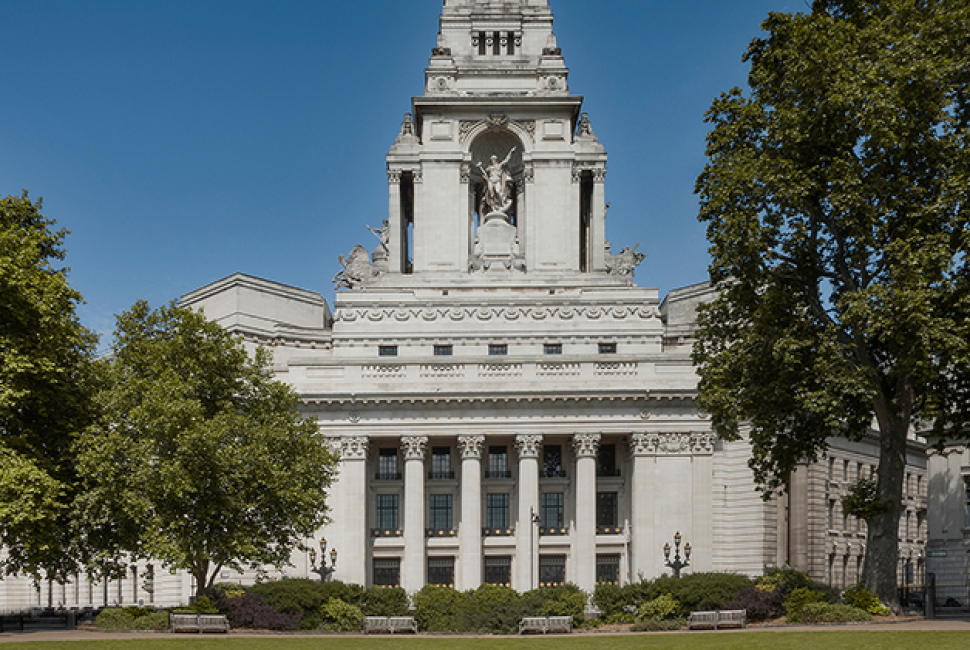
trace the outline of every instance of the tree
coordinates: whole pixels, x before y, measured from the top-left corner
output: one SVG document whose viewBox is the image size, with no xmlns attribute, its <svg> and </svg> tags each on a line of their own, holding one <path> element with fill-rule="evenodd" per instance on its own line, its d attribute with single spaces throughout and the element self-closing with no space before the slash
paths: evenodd
<svg viewBox="0 0 970 650">
<path fill-rule="evenodd" d="M 75 310 L 83 298 L 68 284 L 67 269 L 56 266 L 65 256 L 63 245 L 67 230 L 51 231 L 56 222 L 41 215 L 42 201 L 32 202 L 25 190 L 20 197 L 0 198 L 0 545 L 7 553 L 0 558 L 0 575 L 24 572 L 38 578 L 62 579 L 76 570 L 76 553 L 71 550 L 69 507 L 76 491 L 76 474 L 69 450 L 75 437 L 90 420 L 93 379 L 92 354 L 97 338 L 80 324 Z"/>
<path fill-rule="evenodd" d="M 818 460 L 830 436 L 878 435 L 880 455 L 874 499 L 869 508 L 864 580 L 884 601 L 896 604 L 897 535 L 908 432 L 922 420 L 944 437 L 964 427 L 970 404 L 970 270 L 967 265 L 970 110 L 970 8 L 964 0 L 816 0 L 810 14 L 771 14 L 762 27 L 768 36 L 753 41 L 744 59 L 751 64 L 748 95 L 736 88 L 716 99 L 709 113 L 708 164 L 697 182 L 701 220 L 707 223 L 712 256 L 710 274 L 719 295 L 701 311 L 694 357 L 700 372 L 699 401 L 720 437 L 735 440 L 746 427 L 754 451 L 750 465 L 767 498 L 784 484 L 797 463 Z"/>
<path fill-rule="evenodd" d="M 106 363 L 107 384 L 97 397 L 104 416 L 82 436 L 77 447 L 79 470 L 86 485 L 78 500 L 86 546 L 94 552 L 93 563 L 107 570 L 139 558 L 156 558 L 172 568 L 187 569 L 194 575 L 198 595 L 211 586 L 221 569 L 286 565 L 291 554 L 326 521 L 325 492 L 334 475 L 335 459 L 314 421 L 297 414 L 298 398 L 291 388 L 273 379 L 267 371 L 268 353 L 261 348 L 251 358 L 235 338 L 201 314 L 172 305 L 153 311 L 143 301 L 118 317 L 112 359 Z"/>
</svg>

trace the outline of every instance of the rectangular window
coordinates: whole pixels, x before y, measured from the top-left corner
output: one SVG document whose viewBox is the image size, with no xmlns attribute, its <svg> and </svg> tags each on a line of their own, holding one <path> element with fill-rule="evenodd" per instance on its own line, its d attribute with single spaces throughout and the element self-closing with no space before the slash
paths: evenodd
<svg viewBox="0 0 970 650">
<path fill-rule="evenodd" d="M 454 587 L 454 557 L 428 557 L 428 584 L 435 586 Z"/>
<path fill-rule="evenodd" d="M 543 345 L 543 350 L 544 354 L 549 355 L 562 355 L 562 344 L 558 343 L 548 343 Z"/>
<path fill-rule="evenodd" d="M 847 482 L 850 480 L 849 472 L 850 462 L 847 460 L 843 460 L 843 480 Z"/>
<path fill-rule="evenodd" d="M 450 447 L 432 447 L 432 466 L 429 479 L 438 480 L 454 479 L 454 473 L 451 468 Z"/>
<path fill-rule="evenodd" d="M 619 476 L 616 460 L 616 444 L 602 444 L 599 448 L 597 456 L 597 475 L 603 477 L 614 477 Z"/>
<path fill-rule="evenodd" d="M 376 498 L 376 524 L 378 529 L 383 530 L 395 530 L 399 529 L 398 508 L 399 499 L 397 494 L 378 494 Z"/>
<path fill-rule="evenodd" d="M 596 558 L 596 580 L 597 584 L 619 584 L 620 554 L 598 554 Z"/>
<path fill-rule="evenodd" d="M 566 559 L 565 555 L 540 555 L 539 560 L 539 581 L 541 587 L 552 587 L 561 585 L 565 583 L 565 563 Z"/>
<path fill-rule="evenodd" d="M 398 346 L 394 345 L 379 345 L 378 352 L 380 357 L 394 357 L 398 356 Z"/>
<path fill-rule="evenodd" d="M 486 496 L 487 501 L 486 515 L 487 523 L 487 528 L 492 530 L 509 529 L 509 495 L 505 493 L 489 494 Z"/>
<path fill-rule="evenodd" d="M 970 476 L 966 476 L 964 479 L 965 483 L 966 501 L 966 527 L 970 529 Z"/>
<path fill-rule="evenodd" d="M 827 519 L 828 529 L 830 530 L 834 530 L 834 518 L 835 504 L 835 500 L 829 500 L 828 503 Z"/>
<path fill-rule="evenodd" d="M 484 582 L 488 584 L 511 586 L 511 556 L 506 556 L 492 557 L 486 556 L 484 559 Z"/>
<path fill-rule="evenodd" d="M 834 480 L 834 473 L 835 459 L 830 457 L 828 460 L 828 480 Z"/>
<path fill-rule="evenodd" d="M 601 492 L 597 494 L 597 528 L 614 528 L 618 526 L 618 492 Z"/>
<path fill-rule="evenodd" d="M 429 527 L 434 530 L 450 530 L 452 527 L 452 494 L 433 494 L 429 496 Z"/>
<path fill-rule="evenodd" d="M 543 493 L 541 496 L 541 520 L 543 528 L 551 528 L 560 529 L 564 527 L 564 497 L 563 493 Z"/>
<path fill-rule="evenodd" d="M 488 354 L 491 356 L 506 356 L 508 353 L 508 344 L 489 344 L 488 349 Z"/>
<path fill-rule="evenodd" d="M 397 448 L 381 448 L 379 452 L 377 480 L 399 480 L 401 477 L 398 467 Z"/>
<path fill-rule="evenodd" d="M 489 446 L 488 466 L 486 478 L 511 478 L 511 473 L 508 468 L 508 458 L 507 447 L 503 446 Z"/>
<path fill-rule="evenodd" d="M 453 346 L 449 344 L 445 345 L 434 345 L 434 356 L 453 356 Z"/>
<path fill-rule="evenodd" d="M 562 478 L 566 476 L 562 460 L 562 449 L 561 445 L 543 445 L 543 476 L 550 478 Z"/>
<path fill-rule="evenodd" d="M 599 343 L 598 348 L 600 354 L 615 354 L 617 351 L 617 343 Z"/>
<path fill-rule="evenodd" d="M 375 558 L 373 561 L 373 583 L 375 586 L 396 587 L 400 585 L 400 558 Z"/>
</svg>

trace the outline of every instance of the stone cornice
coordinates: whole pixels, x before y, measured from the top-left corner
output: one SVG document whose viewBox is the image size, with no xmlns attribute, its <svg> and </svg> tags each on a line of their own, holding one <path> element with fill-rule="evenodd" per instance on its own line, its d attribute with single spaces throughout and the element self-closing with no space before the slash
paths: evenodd
<svg viewBox="0 0 970 650">
<path fill-rule="evenodd" d="M 630 451 L 633 456 L 689 455 L 712 455 L 717 437 L 715 434 L 706 432 L 665 432 L 663 433 L 636 433 L 630 436 Z"/>
<path fill-rule="evenodd" d="M 391 404 L 412 405 L 473 404 L 518 404 L 574 402 L 578 403 L 601 402 L 623 402 L 648 400 L 659 401 L 686 401 L 693 402 L 696 398 L 696 389 L 673 390 L 616 389 L 608 391 L 546 391 L 530 393 L 519 390 L 511 390 L 505 393 L 496 392 L 485 394 L 478 390 L 462 394 L 451 394 L 440 392 L 401 393 L 345 394 L 341 395 L 327 394 L 301 394 L 301 400 L 307 405 L 370 405 Z"/>
<path fill-rule="evenodd" d="M 541 306 L 513 305 L 471 306 L 383 307 L 340 307 L 334 317 L 335 321 L 349 322 L 366 321 L 377 323 L 385 321 L 407 322 L 412 321 L 433 322 L 437 321 L 454 322 L 469 320 L 482 322 L 497 321 L 530 321 L 541 322 L 550 320 L 569 321 L 583 319 L 596 321 L 601 320 L 625 320 L 630 319 L 651 320 L 660 318 L 660 309 L 653 305 L 622 304 L 608 305 L 566 305 Z"/>
</svg>

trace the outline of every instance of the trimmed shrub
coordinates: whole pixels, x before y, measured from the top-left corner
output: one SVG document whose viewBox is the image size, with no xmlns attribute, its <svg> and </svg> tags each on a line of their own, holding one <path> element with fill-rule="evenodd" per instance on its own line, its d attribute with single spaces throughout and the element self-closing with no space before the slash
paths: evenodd
<svg viewBox="0 0 970 650">
<path fill-rule="evenodd" d="M 332 581 L 318 585 L 319 592 L 325 603 L 332 599 L 338 599 L 346 603 L 360 607 L 362 605 L 365 593 L 365 589 L 360 585 L 336 581 Z"/>
<path fill-rule="evenodd" d="M 652 600 L 664 594 L 671 594 L 680 604 L 680 614 L 685 616 L 692 611 L 722 609 L 724 604 L 733 599 L 740 590 L 753 584 L 751 580 L 743 575 L 728 573 L 695 573 L 680 578 L 662 577 L 648 583 L 641 583 L 634 591 L 638 596 L 636 603 L 641 604 L 646 601 Z"/>
<path fill-rule="evenodd" d="M 322 606 L 323 628 L 327 630 L 348 632 L 359 631 L 363 628 L 364 615 L 360 608 L 336 598 L 332 598 Z"/>
<path fill-rule="evenodd" d="M 130 606 L 128 607 L 123 607 L 122 610 L 134 619 L 138 619 L 139 618 L 147 615 L 153 612 L 154 610 L 149 608 L 136 606 Z"/>
<path fill-rule="evenodd" d="M 458 631 L 463 611 L 467 605 L 467 598 L 465 594 L 448 587 L 427 585 L 414 595 L 415 617 L 420 631 L 432 631 L 437 632 Z"/>
<path fill-rule="evenodd" d="M 871 616 L 868 612 L 853 606 L 842 604 L 834 604 L 822 602 L 807 603 L 797 614 L 797 620 L 788 619 L 792 622 L 807 623 L 828 623 L 863 622 L 871 620 Z"/>
<path fill-rule="evenodd" d="M 215 584 L 204 592 L 206 596 L 218 605 L 219 601 L 223 598 L 233 598 L 241 595 L 247 591 L 243 586 L 237 583 L 227 582 L 221 582 Z"/>
<path fill-rule="evenodd" d="M 846 590 L 844 596 L 844 600 L 845 604 L 859 608 L 873 615 L 885 616 L 889 614 L 889 608 L 882 605 L 877 595 L 860 583 Z"/>
<path fill-rule="evenodd" d="M 577 585 L 567 584 L 561 586 L 539 589 L 544 600 L 540 612 L 541 616 L 571 616 L 573 620 L 573 625 L 578 627 L 585 623 L 585 609 L 587 598 L 586 594 Z"/>
<path fill-rule="evenodd" d="M 134 617 L 129 614 L 121 608 L 106 608 L 95 618 L 95 625 L 98 629 L 107 630 L 129 630 L 134 629 Z"/>
<path fill-rule="evenodd" d="M 174 610 L 177 613 L 215 614 L 221 613 L 219 608 L 206 594 L 198 597 L 192 605 Z"/>
<path fill-rule="evenodd" d="M 225 605 L 231 626 L 237 628 L 263 629 L 289 631 L 298 630 L 303 616 L 301 613 L 283 613 L 266 603 L 263 595 L 253 592 L 248 592 L 240 596 L 222 601 Z"/>
<path fill-rule="evenodd" d="M 747 621 L 761 621 L 782 616 L 785 612 L 783 607 L 784 599 L 783 593 L 779 591 L 761 589 L 755 586 L 750 586 L 739 591 L 734 599 L 724 604 L 723 609 L 730 610 L 738 610 L 742 609 L 746 611 Z"/>
<path fill-rule="evenodd" d="M 606 623 L 633 621 L 633 616 L 625 609 L 633 604 L 632 589 L 608 583 L 602 583 L 597 585 L 592 597 L 592 602 L 600 611 L 600 619 Z"/>
<path fill-rule="evenodd" d="M 815 603 L 824 602 L 824 596 L 814 590 L 804 587 L 799 587 L 790 592 L 784 603 L 784 607 L 787 618 L 790 620 L 796 619 L 800 611 L 808 604 Z"/>
<path fill-rule="evenodd" d="M 813 581 L 807 574 L 790 568 L 775 568 L 770 570 L 756 582 L 759 589 L 781 592 L 784 597 L 796 589 L 801 588 L 806 588 L 823 595 L 824 602 L 833 603 L 839 602 L 839 591 L 827 585 Z"/>
<path fill-rule="evenodd" d="M 373 586 L 364 593 L 360 606 L 366 616 L 406 616 L 409 612 L 409 604 L 407 594 L 401 587 L 381 587 Z"/>
<path fill-rule="evenodd" d="M 279 612 L 289 614 L 301 614 L 300 628 L 306 630 L 315 629 L 321 625 L 323 621 L 322 607 L 326 601 L 323 595 L 320 584 L 308 579 L 286 579 L 261 583 L 253 586 L 246 592 L 262 595 L 265 603 Z"/>
<path fill-rule="evenodd" d="M 164 611 L 155 611 L 139 617 L 134 620 L 134 629 L 139 630 L 165 630 L 169 629 L 169 613 Z"/>
<path fill-rule="evenodd" d="M 670 594 L 664 594 L 654 599 L 645 602 L 640 606 L 638 614 L 638 621 L 652 620 L 653 621 L 661 621 L 676 618 L 681 609 L 680 603 Z"/>
<path fill-rule="evenodd" d="M 483 584 L 476 589 L 465 592 L 466 602 L 459 619 L 458 631 L 505 634 L 515 634 L 518 630 L 518 623 L 523 614 L 523 598 L 513 589 L 499 585 Z"/>
<path fill-rule="evenodd" d="M 658 620 L 648 619 L 640 622 L 632 627 L 632 631 L 642 632 L 663 631 L 674 631 L 683 628 L 686 624 L 686 619 L 680 618 L 665 620 Z"/>
</svg>

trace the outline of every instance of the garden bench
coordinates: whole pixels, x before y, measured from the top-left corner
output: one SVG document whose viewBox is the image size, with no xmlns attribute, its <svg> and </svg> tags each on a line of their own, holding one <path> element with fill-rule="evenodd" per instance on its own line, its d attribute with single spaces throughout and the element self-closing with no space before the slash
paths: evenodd
<svg viewBox="0 0 970 650">
<path fill-rule="evenodd" d="M 521 619 L 519 626 L 519 634 L 530 632 L 541 632 L 545 634 L 549 632 L 555 631 L 571 633 L 572 625 L 572 616 L 554 616 L 552 617 L 528 617 Z"/>
<path fill-rule="evenodd" d="M 364 633 L 379 632 L 387 632 L 392 633 L 409 631 L 413 633 L 418 633 L 416 621 L 414 617 L 381 617 L 369 616 L 364 618 Z"/>
<path fill-rule="evenodd" d="M 744 628 L 746 623 L 746 610 L 717 610 L 715 611 L 700 611 L 692 612 L 688 619 L 688 629 L 698 629 L 707 628 L 716 630 L 722 628 L 733 627 Z"/>
<path fill-rule="evenodd" d="M 229 633 L 230 626 L 227 617 L 222 615 L 173 613 L 170 616 L 170 628 L 171 632 L 196 632 L 200 634 L 207 632 L 212 632 Z"/>
</svg>

